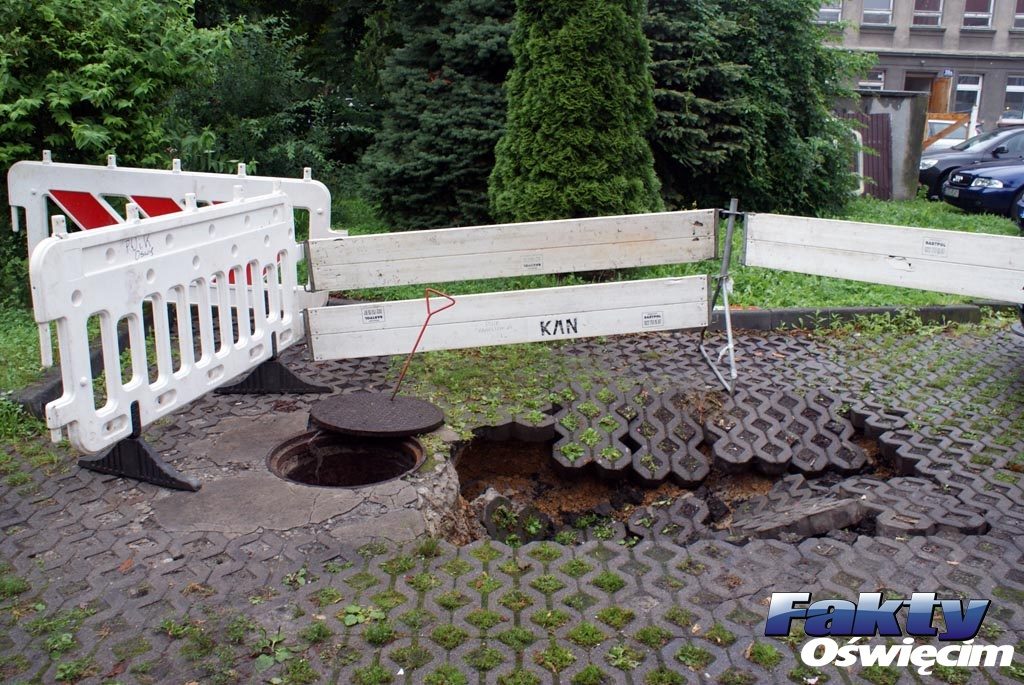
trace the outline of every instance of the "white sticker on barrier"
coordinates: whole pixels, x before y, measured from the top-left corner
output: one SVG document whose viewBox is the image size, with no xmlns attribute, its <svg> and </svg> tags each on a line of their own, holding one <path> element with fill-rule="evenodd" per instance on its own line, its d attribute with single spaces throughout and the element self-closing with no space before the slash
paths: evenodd
<svg viewBox="0 0 1024 685">
<path fill-rule="evenodd" d="M 329 240 L 311 240 L 307 246 L 310 262 L 310 283 L 315 290 L 342 290 L 524 275 L 576 272 L 690 262 L 716 257 L 717 210 L 689 211 L 550 221 L 356 236 Z"/>
<path fill-rule="evenodd" d="M 705 327 L 709 321 L 708 282 L 706 275 L 482 294 L 457 297 L 455 305 L 434 317 L 424 336 L 419 349 L 424 351 L 555 340 L 652 331 Z M 312 309 L 307 312 L 308 335 L 314 358 L 320 360 L 408 353 L 412 348 L 426 315 L 423 299 L 375 304 L 381 315 L 372 319 L 366 315 L 366 305 L 349 305 Z"/>
<path fill-rule="evenodd" d="M 254 367 L 272 355 L 275 339 L 279 351 L 294 342 L 295 300 L 295 264 L 300 248 L 295 242 L 292 206 L 285 195 L 275 194 L 124 224 L 101 231 L 80 232 L 46 238 L 31 255 L 30 270 L 35 318 L 40 324 L 56 323 L 64 394 L 46 406 L 47 424 L 54 432 L 66 428 L 71 444 L 85 452 L 99 452 L 131 434 L 131 404 L 137 403 L 144 426 Z M 99 327 L 103 357 L 103 378 L 94 375 L 90 362 L 90 322 Z M 238 283 L 251 276 L 249 288 L 216 287 L 214 283 L 226 284 L 232 274 Z M 119 343 L 119 327 L 127 327 L 129 343 L 123 350 Z M 198 331 L 193 330 L 192 307 L 198 316 Z"/>
<path fill-rule="evenodd" d="M 748 214 L 746 220 L 746 245 L 744 261 L 746 265 L 1018 303 L 1024 303 L 1024 238 L 811 218 L 765 214 Z"/>
</svg>

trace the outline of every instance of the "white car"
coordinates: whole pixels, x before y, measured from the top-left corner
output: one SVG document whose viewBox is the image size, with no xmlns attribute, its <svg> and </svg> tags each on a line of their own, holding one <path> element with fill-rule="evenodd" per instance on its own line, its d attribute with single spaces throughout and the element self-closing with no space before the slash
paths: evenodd
<svg viewBox="0 0 1024 685">
<path fill-rule="evenodd" d="M 946 136 L 935 141 L 925 149 L 931 151 L 948 149 L 966 140 L 968 136 L 968 124 L 964 124 L 956 129 Z M 944 129 L 952 123 L 950 121 L 942 120 L 930 120 L 927 121 L 927 137 L 931 137 Z"/>
</svg>

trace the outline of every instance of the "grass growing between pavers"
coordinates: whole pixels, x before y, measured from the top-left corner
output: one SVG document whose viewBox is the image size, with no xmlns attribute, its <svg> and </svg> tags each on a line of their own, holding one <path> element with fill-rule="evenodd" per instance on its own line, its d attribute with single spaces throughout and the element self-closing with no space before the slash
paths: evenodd
<svg viewBox="0 0 1024 685">
<path fill-rule="evenodd" d="M 0 682 L 74 682 L 87 676 L 108 676 L 104 682 L 157 682 L 167 674 L 160 662 L 181 663 L 203 683 L 420 682 L 440 684 L 477 682 L 481 673 L 507 684 L 536 682 L 535 670 L 560 674 L 560 682 L 579 684 L 607 682 L 607 673 L 632 673 L 642 665 L 659 664 L 642 678 L 645 685 L 688 681 L 715 659 L 713 652 L 735 643 L 746 659 L 721 673 L 718 683 L 743 683 L 775 668 L 795 682 L 827 681 L 830 673 L 779 665 L 787 643 L 750 642 L 750 636 L 737 636 L 720 623 L 703 623 L 683 606 L 663 606 L 655 611 L 669 630 L 626 608 L 600 605 L 615 602 L 624 585 L 614 569 L 598 570 L 600 559 L 579 554 L 564 534 L 558 541 L 511 551 L 499 546 L 477 546 L 470 557 L 457 556 L 428 541 L 397 550 L 367 546 L 358 559 L 291 569 L 279 582 L 230 607 L 211 606 L 213 588 L 190 584 L 179 590 L 194 608 L 141 629 L 137 638 L 105 633 L 105 628 L 83 625 L 90 616 L 40 605 L 34 582 L 0 569 L 0 612 L 11 622 L 28 625 L 33 645 L 50 656 L 45 664 L 14 655 L 0 657 Z M 561 359 L 562 345 L 528 345 L 425 355 L 413 363 L 413 392 L 465 399 L 453 422 L 464 430 L 481 417 L 542 414 L 552 388 L 568 379 L 602 383 L 611 379 Z M 979 389 L 981 399 L 1003 397 L 1008 386 L 982 360 L 965 353 L 951 363 L 913 351 L 928 340 L 963 334 L 989 335 L 1005 323 L 991 318 L 981 327 L 927 328 L 907 317 L 871 318 L 820 334 L 824 340 L 839 338 L 858 363 L 883 362 L 907 374 L 916 368 L 947 368 L 949 372 L 932 380 L 927 398 L 953 396 L 962 389 Z M 7 460 L 0 453 L 0 472 L 7 487 L 31 488 L 32 469 L 60 467 L 62 455 L 44 445 L 42 424 L 8 409 L 14 404 L 0 402 L 0 434 L 7 444 Z M 13 318 L 14 334 L 0 338 L 0 345 L 19 346 L 21 356 L 11 356 L 22 369 L 8 370 L 6 384 L 35 374 L 37 339 L 31 317 Z M 991 411 L 997 417 L 1017 418 L 1001 440 L 1024 445 L 1020 414 L 1024 396 L 1009 396 Z M 662 586 L 678 588 L 704 573 L 700 560 L 692 557 L 673 564 Z M 1017 486 L 1021 465 L 980 454 L 974 465 L 992 468 L 995 482 Z M 114 674 L 100 672 L 96 649 L 109 640 L 118 663 Z M 660 651 L 674 639 L 686 643 L 663 663 Z M 958 683 L 962 673 L 937 671 L 937 680 Z M 867 672 L 861 680 L 887 682 L 888 672 Z M 998 598 L 1020 602 L 1013 589 L 998 589 Z M 1004 674 L 1024 681 L 1024 673 L 1015 665 Z"/>
<path fill-rule="evenodd" d="M 484 542 L 459 550 L 435 543 L 363 547 L 347 561 L 329 561 L 315 567 L 304 564 L 277 576 L 273 593 L 262 593 L 261 601 L 233 601 L 230 592 L 219 600 L 183 587 L 174 591 L 193 601 L 185 614 L 173 614 L 141 628 L 127 640 L 125 629 L 83 624 L 94 609 L 49 612 L 44 609 L 22 621 L 31 636 L 51 652 L 53 662 L 42 668 L 11 657 L 0 661 L 0 672 L 10 676 L 3 682 L 76 682 L 85 676 L 105 676 L 96 653 L 108 645 L 118 662 L 101 683 L 156 683 L 169 676 L 168 663 L 198 682 L 220 684 L 258 682 L 298 685 L 308 683 L 472 683 L 486 673 L 501 683 L 543 682 L 531 668 L 558 675 L 562 683 L 605 683 L 611 673 L 633 674 L 633 682 L 654 685 L 690 682 L 719 659 L 715 654 L 740 640 L 744 663 L 733 662 L 714 679 L 722 685 L 759 682 L 777 675 L 787 646 L 795 652 L 806 639 L 799 631 L 783 641 L 737 637 L 720 622 L 702 621 L 687 607 L 664 603 L 640 613 L 618 605 L 623 598 L 595 593 L 602 606 L 565 611 L 552 594 L 526 595 L 521 587 L 594 587 L 596 563 L 606 564 L 607 578 L 643 564 L 647 583 L 659 575 L 685 580 L 699 563 L 649 557 L 611 541 L 567 546 L 545 541 L 514 549 Z M 817 670 L 798 666 L 785 673 L 794 683 L 844 681 L 834 669 Z M 866 682 L 890 683 L 891 671 L 872 669 L 860 673 Z M 960 682 L 961 673 L 941 671 L 935 677 L 943 682 Z M 33 594 L 14 582 L 10 600 Z M 450 603 L 443 598 L 465 596 L 462 587 L 478 597 Z M 666 655 L 662 649 L 672 642 L 681 645 Z M 462 608 L 475 602 L 479 608 L 467 613 Z M 500 601 L 517 592 L 516 601 Z M 5 615 L 11 606 L 0 604 Z"/>
<path fill-rule="evenodd" d="M 715 623 L 706 629 L 679 618 L 687 610 L 665 606 L 651 612 L 679 627 L 674 632 L 652 624 L 630 632 L 618 632 L 640 619 L 630 610 L 610 605 L 596 612 L 597 624 L 549 607 L 551 599 L 515 602 L 511 616 L 484 608 L 466 614 L 445 606 L 439 598 L 456 591 L 466 576 L 494 578 L 499 586 L 486 593 L 494 597 L 517 590 L 524 574 L 556 577 L 563 585 L 577 580 L 562 569 L 590 563 L 585 559 L 609 557 L 595 548 L 562 547 L 552 543 L 538 543 L 512 550 L 483 542 L 467 552 L 481 564 L 465 564 L 464 552 L 443 550 L 439 558 L 416 558 L 409 546 L 372 555 L 339 572 L 310 576 L 309 606 L 300 600 L 304 590 L 283 581 L 277 608 L 261 615 L 227 614 L 198 604 L 187 616 L 164 621 L 156 632 L 171 639 L 164 658 L 183 659 L 211 683 L 252 682 L 253 676 L 270 683 L 344 682 L 363 683 L 470 683 L 489 673 L 497 683 L 543 683 L 534 668 L 559 676 L 565 683 L 608 683 L 611 672 L 632 673 L 645 664 L 647 674 L 633 681 L 647 685 L 687 682 L 686 673 L 699 672 L 715 659 L 702 645 L 722 647 L 722 627 Z M 382 583 L 349 585 L 345 580 L 360 574 L 380 579 L 390 578 L 390 586 L 416 589 L 402 608 L 395 607 L 356 625 L 316 613 L 324 582 L 345 595 L 345 600 L 365 604 Z M 757 682 L 757 666 L 769 671 L 781 661 L 777 647 L 757 642 L 749 651 L 750 668 L 727 668 L 716 681 L 723 684 Z M 144 684 L 152 661 L 146 654 L 129 655 L 125 666 Z M 660 649 L 670 642 L 684 638 L 687 642 L 672 662 L 661 663 Z M 285 616 L 289 629 L 270 629 L 267 616 Z M 430 619 L 408 621 L 413 610 Z M 424 583 L 416 579 L 428 575 L 440 582 Z M 546 640 L 537 632 L 550 631 Z"/>
<path fill-rule="evenodd" d="M 1004 312 L 988 316 L 978 325 L 930 326 L 909 315 L 865 317 L 849 324 L 812 334 L 826 343 L 835 343 L 831 349 L 835 359 L 848 366 L 877 370 L 877 376 L 865 378 L 858 391 L 887 407 L 921 407 L 906 422 L 913 431 L 928 430 L 935 434 L 948 434 L 954 427 L 965 440 L 989 438 L 992 446 L 973 455 L 965 466 L 978 473 L 989 471 L 994 480 L 1019 487 L 1024 466 L 1024 392 L 1013 369 L 996 369 L 988 359 L 971 348 L 959 348 L 948 344 L 948 339 L 960 336 L 991 337 L 1005 328 L 1016 316 Z M 1004 344 L 1013 345 L 1017 342 L 1012 337 Z M 921 378 L 928 379 L 923 384 L 916 381 Z M 956 407 L 955 417 L 949 414 Z"/>
</svg>

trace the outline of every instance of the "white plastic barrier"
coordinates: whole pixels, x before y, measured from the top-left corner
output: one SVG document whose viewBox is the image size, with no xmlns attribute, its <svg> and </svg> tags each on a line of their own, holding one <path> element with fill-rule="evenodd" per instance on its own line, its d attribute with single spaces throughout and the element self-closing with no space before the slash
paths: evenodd
<svg viewBox="0 0 1024 685">
<path fill-rule="evenodd" d="M 232 201 L 239 185 L 247 198 L 270 193 L 277 187 L 287 195 L 295 208 L 309 210 L 309 238 L 322 239 L 346 235 L 345 231 L 333 231 L 330 226 L 331 196 L 325 184 L 312 180 L 308 167 L 302 179 L 294 179 L 247 175 L 244 164 L 240 164 L 237 175 L 182 171 L 176 159 L 171 170 L 118 167 L 113 156 L 108 157 L 107 167 L 51 162 L 48 150 L 42 162 L 22 161 L 13 165 L 8 172 L 8 189 L 14 231 L 21 229 L 16 207 L 24 209 L 29 251 L 50 234 L 48 200 L 65 211 L 81 230 L 121 224 L 126 220 L 110 203 L 109 197 L 135 202 L 145 216 L 163 215 L 183 208 L 186 195 L 193 194 L 200 205 Z"/>
<path fill-rule="evenodd" d="M 272 193 L 277 188 L 288 196 L 293 206 L 308 211 L 308 235 L 316 240 L 345 236 L 348 232 L 332 230 L 330 225 L 331 195 L 324 183 L 312 180 L 310 169 L 305 169 L 303 179 L 294 179 L 247 175 L 245 164 L 239 164 L 237 175 L 181 171 L 179 160 L 174 160 L 171 170 L 118 167 L 114 155 L 108 156 L 107 166 L 59 163 L 52 161 L 49 151 L 44 151 L 42 162 L 24 161 L 13 164 L 8 173 L 8 187 L 13 229 L 20 230 L 19 208 L 24 209 L 29 255 L 50 233 L 50 202 L 68 216 L 81 230 L 104 229 L 122 224 L 127 220 L 111 203 L 114 198 L 136 204 L 143 215 L 151 218 L 183 211 L 186 195 L 194 195 L 199 204 L 214 204 L 230 201 L 240 194 L 249 197 Z M 326 303 L 327 293 L 314 293 L 299 287 L 296 294 L 302 308 L 320 306 Z M 50 327 L 40 326 L 40 355 L 43 366 L 52 366 Z M 305 329 L 299 316 L 296 320 L 295 334 L 302 335 Z"/>
<path fill-rule="evenodd" d="M 276 193 L 197 209 L 190 195 L 184 212 L 156 218 L 133 220 L 105 230 L 64 233 L 62 217 L 55 217 L 55 235 L 41 241 L 31 255 L 30 270 L 35 316 L 38 324 L 56 324 L 64 394 L 46 407 L 47 425 L 58 439 L 64 428 L 75 448 L 93 454 L 132 434 L 131 406 L 137 402 L 143 425 L 149 424 L 269 358 L 274 348 L 283 349 L 295 341 L 295 263 L 301 249 L 295 242 L 292 206 L 287 195 Z M 98 319 L 103 353 L 105 401 L 97 402 L 89 346 L 89 319 Z M 227 282 L 229 273 L 240 283 L 248 271 L 252 275 L 250 288 L 214 288 L 212 281 Z M 152 351 L 148 353 L 143 308 L 152 307 Z M 120 321 L 128 323 L 129 347 L 120 350 L 117 328 Z M 175 305 L 178 336 L 172 338 L 167 304 Z M 128 379 L 121 376 L 122 352 L 131 358 Z M 199 331 L 193 332 L 190 301 L 198 309 Z"/>
<path fill-rule="evenodd" d="M 311 282 L 315 289 L 341 289 L 622 268 L 692 262 L 716 257 L 717 213 L 714 209 L 384 234 L 308 242 Z M 438 317 L 422 341 L 423 351 L 707 326 L 710 311 L 706 276 L 656 279 L 464 296 L 457 298 L 457 305 Z M 306 312 L 307 333 L 314 356 L 317 360 L 394 354 L 411 350 L 424 316 L 422 300 L 365 305 L 313 308 Z"/>
<path fill-rule="evenodd" d="M 1024 304 L 1024 238 L 768 214 L 748 214 L 746 220 L 746 245 L 744 261 L 746 265 L 1004 301 Z"/>
</svg>

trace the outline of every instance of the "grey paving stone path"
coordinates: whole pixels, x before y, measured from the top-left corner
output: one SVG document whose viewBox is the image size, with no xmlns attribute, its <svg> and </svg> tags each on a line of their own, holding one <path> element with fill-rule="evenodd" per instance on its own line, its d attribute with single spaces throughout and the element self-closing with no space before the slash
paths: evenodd
<svg viewBox="0 0 1024 685">
<path fill-rule="evenodd" d="M 740 334 L 737 356 L 740 366 L 739 423 L 771 435 L 793 435 L 784 447 L 754 454 L 743 467 L 774 474 L 775 487 L 731 511 L 733 526 L 723 528 L 699 490 L 600 531 L 582 531 L 577 545 L 539 542 L 515 549 L 485 540 L 460 548 L 426 537 L 442 524 L 432 512 L 454 499 L 458 486 L 451 463 L 431 460 L 425 473 L 367 489 L 333 490 L 289 484 L 268 473 L 263 461 L 272 446 L 305 430 L 311 397 L 207 396 L 148 432 L 145 437 L 182 471 L 203 481 L 199 493 L 172 492 L 75 469 L 53 478 L 32 472 L 32 483 L 0 489 L 0 682 L 167 683 L 607 683 L 936 682 L 909 671 L 801 670 L 792 642 L 763 638 L 767 599 L 773 591 L 804 591 L 849 599 L 868 589 L 906 596 L 915 591 L 994 600 L 979 641 L 1015 645 L 1024 637 L 1024 368 L 1024 343 L 1005 330 L 967 329 L 951 332 L 814 339 L 800 334 Z M 579 365 L 662 392 L 712 392 L 714 380 L 698 359 L 695 334 L 681 333 L 568 343 L 558 351 Z M 314 364 L 296 347 L 283 356 L 292 369 L 342 392 L 384 389 L 390 377 L 387 358 Z M 680 434 L 667 429 L 676 419 L 651 410 L 652 426 L 690 446 L 675 481 L 698 487 L 711 463 L 693 444 L 696 421 Z M 948 682 L 1022 682 L 1023 654 L 1014 668 L 942 672 Z M 853 431 L 874 443 L 890 471 L 880 480 L 855 451 Z M 792 410 L 816 401 L 823 411 L 800 422 Z M 827 447 L 803 438 L 828 429 L 836 440 Z M 744 440 L 723 427 L 720 440 Z"/>
</svg>

